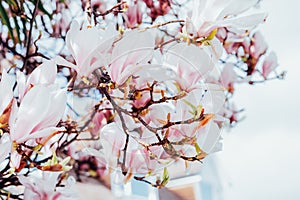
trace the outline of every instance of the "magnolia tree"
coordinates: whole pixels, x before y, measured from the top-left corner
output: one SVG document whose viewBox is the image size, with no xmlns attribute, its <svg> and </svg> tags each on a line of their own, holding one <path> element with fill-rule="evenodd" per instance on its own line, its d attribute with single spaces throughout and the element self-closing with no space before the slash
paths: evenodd
<svg viewBox="0 0 300 200">
<path fill-rule="evenodd" d="M 257 26 L 266 20 L 266 14 L 261 11 L 258 0 L 185 0 L 138 0 L 118 1 L 100 0 L 96 1 L 40 0 L 5 0 L 0 2 L 1 30 L 0 62 L 1 66 L 0 101 L 0 198 L 25 199 L 75 199 L 76 195 L 72 188 L 76 181 L 82 181 L 83 176 L 98 179 L 113 171 L 119 171 L 126 181 L 132 178 L 148 183 L 157 188 L 165 186 L 169 180 L 168 167 L 177 161 L 192 162 L 200 162 L 208 155 L 221 149 L 221 139 L 220 130 L 224 127 L 234 126 L 241 118 L 239 114 L 242 110 L 235 107 L 232 99 L 237 84 L 254 84 L 284 77 L 284 73 L 276 73 L 277 61 L 276 55 L 269 50 L 261 34 L 257 30 Z"/>
</svg>

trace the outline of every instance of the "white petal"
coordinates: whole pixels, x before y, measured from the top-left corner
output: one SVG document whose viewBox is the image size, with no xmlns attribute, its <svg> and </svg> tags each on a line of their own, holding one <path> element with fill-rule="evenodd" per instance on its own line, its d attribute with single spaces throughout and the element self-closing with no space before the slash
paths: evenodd
<svg viewBox="0 0 300 200">
<path fill-rule="evenodd" d="M 36 85 L 39 84 L 51 84 L 55 81 L 57 73 L 57 67 L 55 61 L 51 60 L 46 60 L 33 71 L 28 78 L 27 84 L 27 88 L 30 84 Z"/>
<path fill-rule="evenodd" d="M 78 73 L 79 69 L 78 66 L 77 66 L 61 57 L 62 56 L 57 56 L 53 59 L 57 65 L 60 65 L 69 67 L 75 69 Z"/>
<path fill-rule="evenodd" d="M 231 18 L 224 20 L 216 22 L 216 26 L 217 25 L 221 27 L 227 27 L 231 28 L 231 27 L 239 29 L 243 29 L 243 30 L 252 28 L 264 22 L 267 16 L 267 14 L 265 13 L 259 13 L 250 15 L 245 16 L 237 17 L 231 19 Z"/>
<path fill-rule="evenodd" d="M 135 31 L 131 31 L 126 33 L 121 40 L 117 42 L 112 52 L 112 59 L 109 73 L 113 81 L 117 82 L 119 84 L 123 84 L 128 77 L 124 77 L 120 80 L 120 76 L 127 67 L 135 68 L 137 64 L 142 64 L 147 63 L 149 59 L 153 56 L 155 41 L 153 34 L 148 31 L 141 32 Z M 135 71 L 134 68 L 130 70 Z"/>
<path fill-rule="evenodd" d="M 12 90 L 13 84 L 11 84 L 9 79 L 8 76 L 7 72 L 4 70 L 3 69 L 2 76 L 0 84 L 0 116 L 1 116 L 3 112 L 9 104 L 11 101 L 13 97 L 13 93 Z"/>
<path fill-rule="evenodd" d="M 209 113 L 214 114 L 218 112 L 223 106 L 225 102 L 225 98 L 224 89 L 218 85 L 208 84 L 207 87 L 207 92 L 204 96 L 201 102 L 202 102 L 203 108 L 204 106 L 205 113 Z"/>
<path fill-rule="evenodd" d="M 108 124 L 103 127 L 100 132 L 101 142 L 104 151 L 106 156 L 110 159 L 114 159 L 119 153 L 119 151 L 123 149 L 125 145 L 125 136 L 126 136 L 122 129 L 117 123 L 113 122 L 113 123 Z"/>
<path fill-rule="evenodd" d="M 50 100 L 50 94 L 47 88 L 43 86 L 39 85 L 29 90 L 24 97 L 19 107 L 18 111 L 12 110 L 12 113 L 17 112 L 14 117 L 14 122 L 10 121 L 11 132 L 11 136 L 12 140 L 16 140 L 20 138 L 29 134 L 35 127 L 38 124 L 44 119 L 47 114 L 49 110 Z M 13 109 L 17 109 L 14 105 Z"/>
<path fill-rule="evenodd" d="M 8 133 L 4 133 L 6 134 L 2 135 L 0 142 L 0 162 L 1 164 L 3 160 L 8 157 L 9 154 L 11 150 L 12 146 L 12 144 L 10 140 L 9 135 Z"/>
<path fill-rule="evenodd" d="M 244 12 L 252 7 L 257 3 L 258 3 L 258 0 L 232 0 L 227 2 L 230 2 L 222 11 L 219 15 L 219 18 L 223 18 L 224 16 L 235 15 L 239 14 L 243 12 Z"/>
<path fill-rule="evenodd" d="M 198 143 L 200 147 L 204 152 L 209 153 L 207 154 L 213 153 L 213 151 L 221 138 L 220 132 L 221 132 L 217 125 L 213 122 L 211 122 L 209 127 L 207 127 L 208 129 L 205 134 L 201 134 L 200 132 L 200 136 L 198 138 Z"/>
<path fill-rule="evenodd" d="M 62 89 L 58 90 L 55 90 L 51 91 L 50 102 L 49 109 L 46 116 L 39 125 L 39 126 L 43 127 L 56 126 L 60 119 L 62 118 L 65 111 L 66 105 L 66 101 L 67 97 L 66 90 Z"/>
<path fill-rule="evenodd" d="M 61 128 L 55 127 L 49 127 L 38 131 L 36 131 L 33 133 L 29 135 L 27 135 L 17 140 L 18 143 L 24 142 L 30 139 L 45 138 L 46 138 L 51 135 L 51 134 L 56 132 L 59 131 L 63 131 L 66 129 L 63 127 L 59 127 Z"/>
</svg>

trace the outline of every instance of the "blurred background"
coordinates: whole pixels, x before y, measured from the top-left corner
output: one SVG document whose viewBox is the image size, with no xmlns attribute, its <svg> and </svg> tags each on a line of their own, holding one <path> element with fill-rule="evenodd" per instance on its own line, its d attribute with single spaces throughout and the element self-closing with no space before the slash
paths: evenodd
<svg viewBox="0 0 300 200">
<path fill-rule="evenodd" d="M 203 199 L 246 200 L 264 200 L 268 199 L 277 200 L 287 199 L 292 200 L 299 200 L 300 198 L 300 128 L 300 62 L 296 59 L 300 58 L 300 40 L 299 36 L 300 30 L 300 1 L 294 0 L 287 0 L 283 1 L 273 0 L 263 0 L 261 5 L 269 14 L 266 24 L 259 26 L 270 48 L 276 52 L 280 65 L 279 69 L 287 71 L 286 79 L 282 81 L 278 80 L 272 81 L 257 85 L 253 87 L 246 85 L 238 86 L 235 95 L 235 101 L 245 108 L 246 119 L 235 127 L 228 134 L 224 129 L 224 150 L 209 158 L 208 161 L 214 162 L 217 167 L 217 173 L 212 173 L 212 177 L 218 177 L 214 182 L 213 194 Z M 206 168 L 210 167 L 208 164 Z"/>
</svg>

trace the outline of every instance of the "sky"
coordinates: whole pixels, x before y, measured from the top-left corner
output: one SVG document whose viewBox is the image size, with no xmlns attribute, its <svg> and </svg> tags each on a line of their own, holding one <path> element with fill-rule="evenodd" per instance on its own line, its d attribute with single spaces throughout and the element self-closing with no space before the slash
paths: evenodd
<svg viewBox="0 0 300 200">
<path fill-rule="evenodd" d="M 262 84 L 253 86 L 238 86 L 235 98 L 237 102 L 245 108 L 246 119 L 228 133 L 225 133 L 224 144 L 224 150 L 215 155 L 219 162 L 220 175 L 223 181 L 223 194 L 225 200 L 267 200 L 280 200 L 284 199 L 295 200 L 300 200 L 300 125 L 300 65 L 297 59 L 300 58 L 300 40 L 299 36 L 300 30 L 300 1 L 294 0 L 287 0 L 283 1 L 275 0 L 263 0 L 262 7 L 269 13 L 267 21 L 264 25 L 259 26 L 270 48 L 276 52 L 280 65 L 279 70 L 286 70 L 287 74 L 286 79 L 282 81 L 277 80 Z"/>
</svg>

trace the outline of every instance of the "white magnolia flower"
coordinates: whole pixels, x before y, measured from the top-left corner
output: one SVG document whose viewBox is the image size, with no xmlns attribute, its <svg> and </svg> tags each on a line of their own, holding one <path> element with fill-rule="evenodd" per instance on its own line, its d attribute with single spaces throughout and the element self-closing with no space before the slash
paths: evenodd
<svg viewBox="0 0 300 200">
<path fill-rule="evenodd" d="M 218 28 L 222 27 L 233 28 L 240 30 L 246 30 L 255 26 L 264 21 L 266 17 L 266 13 L 258 13 L 250 14 L 245 12 L 257 4 L 259 0 L 194 0 L 193 6 L 192 17 L 187 19 L 187 23 L 185 27 L 186 32 L 190 34 L 194 34 L 200 37 L 205 37 L 209 36 L 212 32 Z"/>
<path fill-rule="evenodd" d="M 114 41 L 118 33 L 113 26 L 110 26 L 105 30 L 95 27 L 83 25 L 82 28 L 79 23 L 75 20 L 71 25 L 70 29 L 66 36 L 66 43 L 69 50 L 76 63 L 76 64 L 67 61 L 61 57 L 57 56 L 55 59 L 57 64 L 68 66 L 75 69 L 81 77 L 86 77 L 96 69 L 107 64 L 108 60 L 110 56 L 110 51 Z"/>
<path fill-rule="evenodd" d="M 19 177 L 19 180 L 24 187 L 25 187 L 24 194 L 24 199 L 27 200 L 35 199 L 36 200 L 69 200 L 78 199 L 76 192 L 71 188 L 75 183 L 75 179 L 73 177 L 69 177 L 66 182 L 66 185 L 63 187 L 56 187 L 57 181 L 58 183 L 58 178 L 61 172 L 42 172 L 41 178 L 36 175 L 32 175 L 28 177 L 22 176 Z"/>
</svg>

